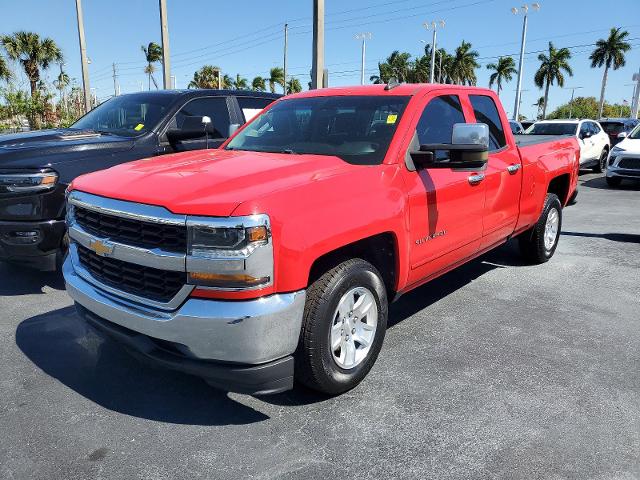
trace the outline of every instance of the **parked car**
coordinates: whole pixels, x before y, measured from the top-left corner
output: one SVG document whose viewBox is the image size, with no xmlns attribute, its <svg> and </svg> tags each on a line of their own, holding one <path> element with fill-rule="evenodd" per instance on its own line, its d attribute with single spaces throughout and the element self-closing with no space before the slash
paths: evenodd
<svg viewBox="0 0 640 480">
<path fill-rule="evenodd" d="M 200 376 L 215 387 L 254 394 L 274 393 L 292 388 L 294 379 L 329 395 L 343 392 L 360 383 L 375 362 L 385 336 L 389 301 L 517 236 L 526 260 L 540 264 L 552 258 L 559 240 L 563 209 L 577 187 L 579 147 L 575 138 L 522 136 L 518 147 L 497 94 L 490 90 L 472 87 L 415 84 L 321 89 L 283 97 L 239 131 L 219 151 L 178 153 L 152 162 L 142 160 L 79 177 L 70 185 L 68 219 L 71 244 L 63 269 L 67 290 L 85 322 L 127 346 L 134 354 L 173 369 Z"/>
<path fill-rule="evenodd" d="M 580 168 L 592 168 L 597 172 L 604 172 L 606 167 L 607 157 L 610 150 L 610 144 L 609 137 L 602 128 L 596 121 L 592 120 L 564 119 L 566 120 L 550 120 L 538 121 L 526 130 L 526 134 L 533 135 L 571 135 L 576 137 L 580 146 Z"/>
<path fill-rule="evenodd" d="M 201 90 L 165 90 L 124 95 L 112 98 L 91 111 L 67 129 L 46 130 L 0 136 L 0 260 L 16 262 L 44 270 L 54 269 L 61 259 L 66 246 L 64 218 L 65 205 L 64 194 L 67 185 L 78 175 L 106 168 L 132 160 L 183 151 L 217 147 L 238 127 L 276 99 L 278 95 L 245 91 Z M 210 122 L 203 125 L 203 117 Z"/>
<path fill-rule="evenodd" d="M 606 177 L 607 184 L 614 187 L 620 185 L 623 179 L 636 180 L 640 180 L 640 125 L 637 125 L 620 143 L 613 147 L 609 156 Z"/>
<path fill-rule="evenodd" d="M 509 123 L 511 130 L 514 135 L 519 135 L 524 133 L 524 129 L 522 124 L 519 122 L 514 120 L 510 120 Z"/>
<path fill-rule="evenodd" d="M 622 141 L 640 122 L 640 120 L 628 118 L 607 118 L 605 119 L 601 119 L 599 122 L 603 129 L 609 136 L 611 147 Z"/>
</svg>

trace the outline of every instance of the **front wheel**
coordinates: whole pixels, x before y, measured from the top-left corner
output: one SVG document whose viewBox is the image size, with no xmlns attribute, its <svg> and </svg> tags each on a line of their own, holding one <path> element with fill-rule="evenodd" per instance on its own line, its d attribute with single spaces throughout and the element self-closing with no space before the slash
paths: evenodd
<svg viewBox="0 0 640 480">
<path fill-rule="evenodd" d="M 374 266 L 362 259 L 349 259 L 326 272 L 309 287 L 298 349 L 295 356 L 295 376 L 297 381 L 315 390 L 329 394 L 340 394 L 355 387 L 367 374 L 375 362 L 383 343 L 387 325 L 388 309 L 386 290 L 380 274 Z"/>
<path fill-rule="evenodd" d="M 599 158 L 598 162 L 594 167 L 594 171 L 598 173 L 601 173 L 606 171 L 606 166 L 608 158 L 608 152 L 607 148 L 604 148 Z"/>
<path fill-rule="evenodd" d="M 519 244 L 521 252 L 525 259 L 533 264 L 539 264 L 547 262 L 554 255 L 558 242 L 561 229 L 562 219 L 562 206 L 560 201 L 555 194 L 547 194 L 544 207 L 541 215 L 537 223 L 529 230 L 519 236 Z"/>
</svg>

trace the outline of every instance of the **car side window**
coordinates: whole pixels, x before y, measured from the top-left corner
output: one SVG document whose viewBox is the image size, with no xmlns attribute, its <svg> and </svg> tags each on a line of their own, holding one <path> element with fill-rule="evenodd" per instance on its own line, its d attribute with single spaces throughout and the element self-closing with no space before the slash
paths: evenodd
<svg viewBox="0 0 640 480">
<path fill-rule="evenodd" d="M 243 114 L 245 122 L 252 120 L 257 114 L 269 105 L 275 100 L 270 99 L 251 97 L 237 97 L 238 103 Z"/>
<path fill-rule="evenodd" d="M 452 140 L 453 125 L 457 123 L 466 123 L 458 95 L 443 95 L 432 99 L 426 106 L 419 120 L 416 131 L 420 144 L 435 144 L 439 143 L 450 144 Z M 448 152 L 444 151 L 437 151 L 436 156 L 438 160 L 443 160 L 448 158 Z"/>
<path fill-rule="evenodd" d="M 494 101 L 491 97 L 483 95 L 471 95 L 470 99 L 476 119 L 477 123 L 484 123 L 488 125 L 490 137 L 489 142 L 489 150 L 492 151 L 498 150 L 506 146 L 506 140 L 501 119 Z"/>
<path fill-rule="evenodd" d="M 175 116 L 170 128 L 181 128 L 186 117 L 198 117 L 207 116 L 211 118 L 214 129 L 214 138 L 225 138 L 228 136 L 230 121 L 229 111 L 227 105 L 225 97 L 209 97 L 207 98 L 200 98 L 190 101 L 183 106 Z"/>
<path fill-rule="evenodd" d="M 579 136 L 581 138 L 586 138 L 587 134 L 590 130 L 588 123 L 589 122 L 583 122 L 580 127 Z"/>
<path fill-rule="evenodd" d="M 593 135 L 595 135 L 599 134 L 601 130 L 599 125 L 593 122 L 589 122 L 591 131 Z"/>
</svg>

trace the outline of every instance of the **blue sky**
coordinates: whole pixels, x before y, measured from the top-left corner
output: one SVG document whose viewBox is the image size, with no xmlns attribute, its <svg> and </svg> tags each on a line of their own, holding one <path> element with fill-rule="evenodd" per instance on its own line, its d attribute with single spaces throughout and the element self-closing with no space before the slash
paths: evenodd
<svg viewBox="0 0 640 480">
<path fill-rule="evenodd" d="M 522 19 L 511 14 L 510 8 L 523 3 L 510 0 L 326 0 L 326 33 L 325 56 L 332 86 L 360 83 L 360 44 L 353 36 L 361 31 L 374 34 L 367 47 L 367 77 L 377 72 L 377 63 L 395 49 L 418 55 L 424 46 L 421 40 L 431 41 L 431 34 L 422 27 L 423 21 L 445 19 L 447 25 L 439 34 L 439 45 L 452 51 L 463 39 L 471 42 L 480 55 L 479 85 L 487 86 L 489 74 L 485 67 L 499 56 L 518 53 Z M 281 66 L 283 45 L 282 25 L 290 23 L 289 71 L 306 86 L 311 62 L 311 30 L 312 0 L 284 0 L 273 2 L 246 0 L 240 3 L 199 0 L 168 0 L 172 69 L 179 87 L 186 87 L 195 70 L 204 64 L 216 64 L 233 77 L 237 72 L 249 79 L 257 75 L 266 76 L 271 66 Z M 608 3 L 601 0 L 541 0 L 541 11 L 530 14 L 527 51 L 545 50 L 550 39 L 557 46 L 572 46 L 574 77 L 567 80 L 566 86 L 581 86 L 576 95 L 599 97 L 602 70 L 590 69 L 588 58 L 593 42 L 606 35 L 611 26 L 622 26 L 629 30 L 633 49 L 627 56 L 627 66 L 610 74 L 606 100 L 613 102 L 632 99 L 631 76 L 640 69 L 640 0 L 618 0 Z M 101 99 L 113 94 L 111 63 L 116 62 L 122 92 L 135 91 L 146 85 L 141 45 L 160 40 L 158 0 L 83 0 L 88 55 L 92 61 L 90 68 L 91 84 Z M 7 34 L 23 28 L 53 38 L 64 50 L 68 74 L 81 81 L 74 0 L 0 0 L 2 15 L 0 31 Z M 542 93 L 533 85 L 533 74 L 537 66 L 537 52 L 525 56 L 522 113 L 531 116 L 536 111 L 532 105 Z M 553 87 L 550 93 L 550 108 L 569 100 L 572 91 Z M 505 110 L 513 111 L 516 78 L 502 92 Z M 45 74 L 50 80 L 58 73 L 55 66 Z"/>
</svg>

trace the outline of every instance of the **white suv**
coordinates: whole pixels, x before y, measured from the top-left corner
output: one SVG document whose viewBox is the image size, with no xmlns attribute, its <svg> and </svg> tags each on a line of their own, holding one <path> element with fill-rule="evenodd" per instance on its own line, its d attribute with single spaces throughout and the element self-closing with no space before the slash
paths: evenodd
<svg viewBox="0 0 640 480">
<path fill-rule="evenodd" d="M 574 135 L 578 140 L 580 147 L 580 168 L 584 168 L 593 167 L 595 171 L 600 172 L 605 171 L 608 154 L 610 150 L 610 140 L 607 134 L 596 121 L 587 119 L 583 120 L 571 119 L 566 120 L 549 120 L 539 121 L 535 123 L 527 129 L 526 134 L 540 135 Z"/>
<path fill-rule="evenodd" d="M 606 173 L 606 180 L 609 186 L 617 186 L 621 184 L 622 179 L 631 179 L 640 180 L 640 125 L 638 125 L 623 141 L 614 146 L 609 157 L 608 165 Z"/>
</svg>

